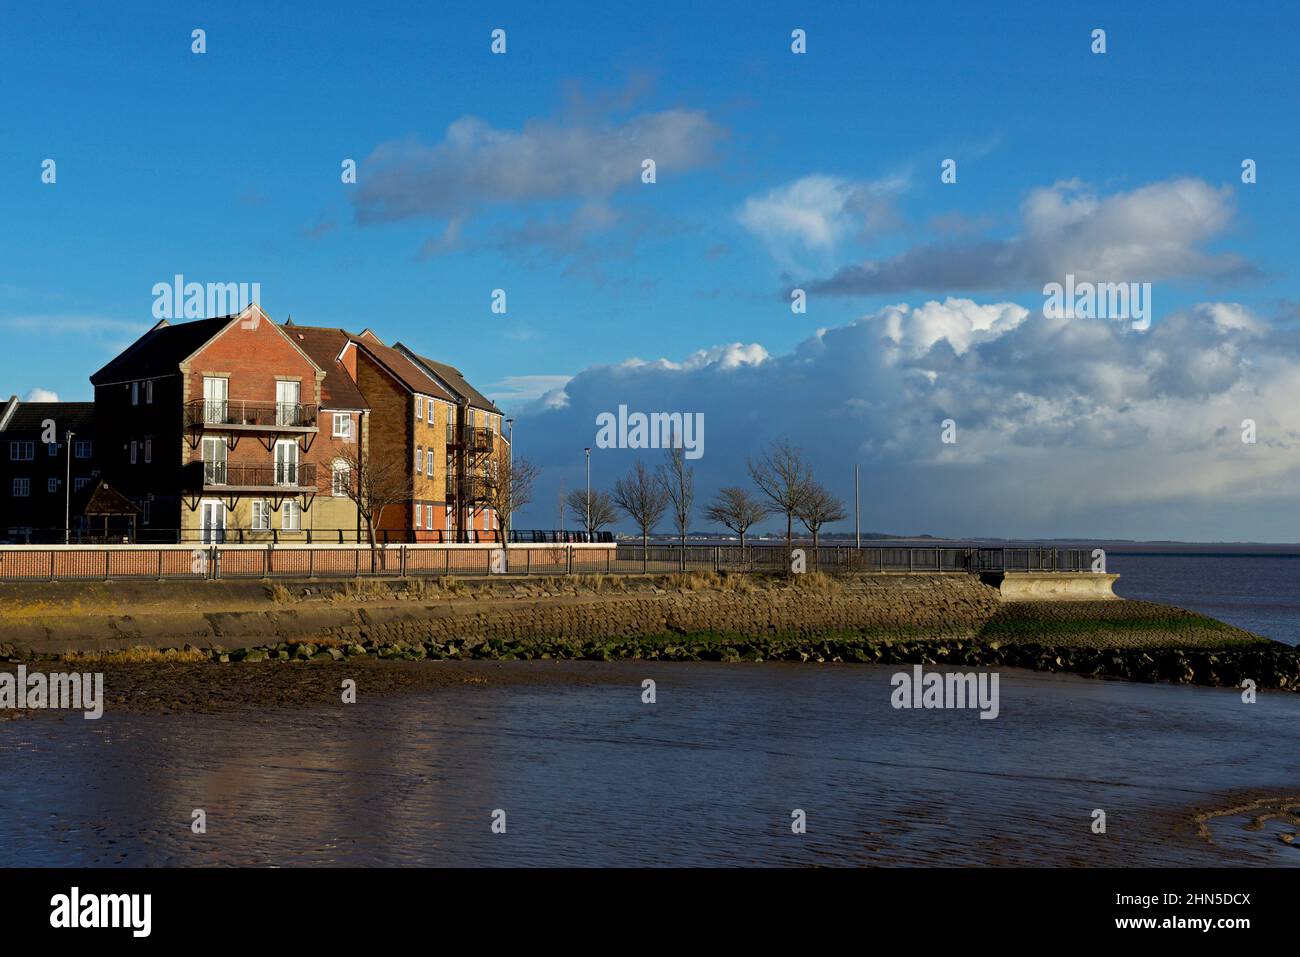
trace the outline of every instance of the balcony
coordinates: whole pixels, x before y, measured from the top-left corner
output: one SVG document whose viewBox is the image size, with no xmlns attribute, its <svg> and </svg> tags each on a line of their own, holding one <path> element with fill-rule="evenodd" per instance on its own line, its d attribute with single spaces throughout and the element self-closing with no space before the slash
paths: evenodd
<svg viewBox="0 0 1300 957">
<path fill-rule="evenodd" d="M 317 430 L 318 406 L 293 403 L 241 400 L 195 400 L 185 404 L 185 428 L 194 431 L 242 431 L 275 433 L 298 432 L 313 432 Z"/>
<path fill-rule="evenodd" d="M 186 467 L 186 488 L 230 492 L 275 492 L 291 494 L 302 491 L 316 492 L 316 464 L 282 463 L 263 465 L 238 465 L 220 461 L 190 462 Z"/>
<path fill-rule="evenodd" d="M 464 501 L 471 502 L 483 500 L 489 493 L 488 481 L 486 476 L 461 473 L 459 476 L 449 473 L 446 478 L 445 490 L 446 500 L 450 502 L 463 497 Z"/>
<path fill-rule="evenodd" d="M 495 433 L 489 429 L 449 424 L 447 428 L 447 444 L 449 448 L 462 448 L 471 453 L 482 453 L 491 452 L 494 447 Z"/>
</svg>

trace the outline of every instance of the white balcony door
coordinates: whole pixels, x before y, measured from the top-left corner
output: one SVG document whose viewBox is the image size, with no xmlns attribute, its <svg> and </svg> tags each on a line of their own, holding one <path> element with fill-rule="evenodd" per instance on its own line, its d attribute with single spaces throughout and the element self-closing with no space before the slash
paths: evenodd
<svg viewBox="0 0 1300 957">
<path fill-rule="evenodd" d="M 203 543 L 208 544 L 220 543 L 224 542 L 224 537 L 226 518 L 226 512 L 224 504 L 219 501 L 204 500 L 201 504 L 201 538 Z"/>
<path fill-rule="evenodd" d="M 296 425 L 298 420 L 298 408 L 300 400 L 300 382 L 276 381 L 277 425 Z"/>
<path fill-rule="evenodd" d="M 226 421 L 228 394 L 228 380 L 223 377 L 204 377 L 204 422 L 211 424 L 218 424 Z"/>
<path fill-rule="evenodd" d="M 275 448 L 275 481 L 277 485 L 298 485 L 298 471 L 299 449 L 297 441 L 277 441 Z"/>
<path fill-rule="evenodd" d="M 226 440 L 222 437 L 204 437 L 202 445 L 204 480 L 204 485 L 224 485 L 227 481 L 227 447 Z"/>
</svg>

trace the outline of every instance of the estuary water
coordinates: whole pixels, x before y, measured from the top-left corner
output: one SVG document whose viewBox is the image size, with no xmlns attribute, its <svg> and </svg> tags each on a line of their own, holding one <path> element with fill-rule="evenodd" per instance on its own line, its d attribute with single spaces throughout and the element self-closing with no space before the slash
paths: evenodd
<svg viewBox="0 0 1300 957">
<path fill-rule="evenodd" d="M 1223 864 L 1300 866 L 1297 805 L 1300 800 L 1300 694 L 1264 693 L 1250 706 L 1234 690 L 1135 684 L 1003 669 L 997 720 L 980 720 L 976 710 L 896 710 L 890 705 L 892 666 L 849 665 L 483 662 L 485 685 L 456 685 L 430 693 L 361 697 L 352 706 L 155 715 L 108 713 L 99 721 L 40 712 L 0 723 L 0 865 L 629 865 L 1170 865 Z M 1196 609 L 1281 641 L 1300 642 L 1300 558 L 1293 554 L 1127 552 L 1108 548 L 1109 570 L 1121 572 L 1118 593 Z M 554 669 L 556 682 L 493 683 L 502 668 Z M 656 703 L 641 702 L 645 678 L 656 681 Z M 206 834 L 191 831 L 194 810 L 206 814 Z M 791 830 L 796 810 L 807 819 L 804 834 Z M 564 681 L 565 668 L 600 681 Z M 1106 833 L 1094 832 L 1097 810 L 1105 813 Z"/>
<path fill-rule="evenodd" d="M 998 719 L 981 721 L 976 710 L 896 710 L 890 705 L 892 667 L 858 665 L 485 662 L 483 666 L 599 670 L 606 682 L 462 685 L 432 693 L 364 697 L 352 706 L 196 715 L 106 715 L 99 722 L 45 712 L 0 724 L 0 865 L 830 865 L 1129 865 L 1266 864 L 1300 867 L 1300 848 L 1281 839 L 1297 828 L 1283 817 L 1253 818 L 1300 793 L 1300 752 L 1294 746 L 1300 695 L 1266 694 L 1247 706 L 1235 691 L 1119 682 L 1003 670 Z M 656 681 L 656 703 L 642 703 L 643 679 Z M 195 809 L 206 814 L 206 834 L 190 829 Z M 1106 832 L 1093 833 L 1096 811 L 1105 811 Z M 806 833 L 791 829 L 797 810 L 806 817 Z"/>
</svg>

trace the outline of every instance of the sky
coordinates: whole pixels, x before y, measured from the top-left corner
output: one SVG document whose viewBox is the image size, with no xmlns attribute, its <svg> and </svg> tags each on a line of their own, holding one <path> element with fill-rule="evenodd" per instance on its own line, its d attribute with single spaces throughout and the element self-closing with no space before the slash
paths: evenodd
<svg viewBox="0 0 1300 957">
<path fill-rule="evenodd" d="M 156 283 L 254 282 L 272 319 L 375 331 L 456 366 L 515 417 L 516 450 L 542 468 L 535 496 L 515 526 L 557 527 L 559 495 L 585 483 L 584 447 L 592 447 L 592 485 L 607 489 L 640 457 L 655 466 L 663 452 L 597 447 L 597 416 L 619 408 L 703 415 L 705 443 L 694 467 L 699 512 L 720 486 L 746 483 L 745 463 L 783 436 L 802 449 L 819 480 L 851 505 L 853 464 L 861 466 L 862 529 L 908 535 L 1300 541 L 1300 355 L 1293 241 L 1300 204 L 1293 48 L 1300 15 L 1294 3 L 910 3 L 414 4 L 4 4 L 0 24 L 0 391 L 26 398 L 90 399 L 89 375 L 154 323 Z M 1068 282 L 1133 283 L 1145 308 L 1120 315 L 1054 314 L 1044 288 Z M 491 51 L 495 29 L 505 30 L 505 53 Z"/>
</svg>

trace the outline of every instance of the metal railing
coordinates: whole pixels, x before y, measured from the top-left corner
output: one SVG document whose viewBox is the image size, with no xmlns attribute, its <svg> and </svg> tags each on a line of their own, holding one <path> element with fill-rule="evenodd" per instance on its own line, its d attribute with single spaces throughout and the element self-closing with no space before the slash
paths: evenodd
<svg viewBox="0 0 1300 957">
<path fill-rule="evenodd" d="M 203 461 L 203 488 L 251 488 L 264 489 L 287 488 L 316 488 L 316 465 L 312 463 L 279 462 L 268 465 L 251 465 L 229 464 L 223 461 Z"/>
<path fill-rule="evenodd" d="M 495 541 L 476 543 L 482 547 L 437 547 L 438 532 L 410 532 L 417 544 L 348 545 L 342 541 L 343 530 L 330 530 L 341 537 L 336 545 L 318 529 L 298 533 L 227 530 L 221 542 L 169 548 L 129 545 L 112 547 L 46 548 L 39 546 L 0 549 L 0 581 L 137 578 L 164 579 L 228 578 L 486 575 L 498 573 L 503 561 L 508 575 L 607 574 L 661 574 L 679 571 L 791 572 L 791 554 L 781 545 L 686 545 L 609 544 L 605 547 L 556 542 L 502 550 Z M 858 548 L 836 545 L 804 548 L 805 571 L 878 573 L 1091 572 L 1090 550 L 1031 547 L 976 547 L 914 546 Z"/>
<path fill-rule="evenodd" d="M 445 494 L 448 501 L 457 498 L 462 498 L 466 501 L 476 501 L 486 498 L 490 490 L 490 480 L 482 474 L 462 473 L 448 473 L 445 482 Z"/>
<path fill-rule="evenodd" d="M 188 429 L 211 428 L 230 428 L 249 427 L 262 429 L 281 428 L 310 429 L 317 427 L 318 406 L 293 403 L 247 400 L 192 400 L 185 405 L 185 424 Z"/>
<path fill-rule="evenodd" d="M 462 447 L 469 451 L 476 452 L 491 452 L 494 447 L 495 433 L 489 429 L 449 423 L 447 427 L 447 445 L 451 447 Z"/>
</svg>

